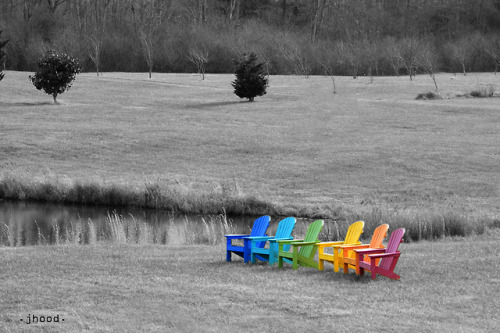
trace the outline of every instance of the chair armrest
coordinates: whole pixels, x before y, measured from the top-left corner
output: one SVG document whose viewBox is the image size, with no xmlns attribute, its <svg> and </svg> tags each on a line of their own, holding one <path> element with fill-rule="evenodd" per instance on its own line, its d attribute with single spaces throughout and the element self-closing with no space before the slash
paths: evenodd
<svg viewBox="0 0 500 333">
<path fill-rule="evenodd" d="M 228 239 L 241 239 L 247 237 L 249 237 L 249 235 L 243 234 L 229 234 L 224 236 Z"/>
<path fill-rule="evenodd" d="M 306 242 L 300 241 L 302 242 L 291 242 L 290 244 L 295 247 L 296 246 L 303 246 L 312 245 L 316 245 L 320 242 Z"/>
<path fill-rule="evenodd" d="M 273 242 L 273 243 L 277 242 L 281 242 L 289 240 L 293 240 L 293 237 L 287 237 L 285 238 L 275 238 L 269 239 L 269 242 Z"/>
<path fill-rule="evenodd" d="M 244 238 L 247 238 L 245 239 L 255 240 L 259 240 L 261 241 L 273 239 L 276 237 L 272 236 L 249 236 Z"/>
<path fill-rule="evenodd" d="M 342 245 L 338 246 L 339 248 L 347 250 L 364 249 L 369 248 L 369 244 L 345 244 L 347 245 Z"/>
<path fill-rule="evenodd" d="M 331 242 L 322 242 L 318 243 L 319 248 L 330 247 L 335 245 L 339 245 L 344 244 L 344 241 L 333 241 Z"/>
<path fill-rule="evenodd" d="M 348 244 L 343 244 L 337 245 L 333 245 L 334 248 L 340 248 L 344 249 L 344 248 L 360 246 L 361 244 L 361 242 L 356 242 L 358 243 Z"/>
<path fill-rule="evenodd" d="M 289 244 L 293 242 L 300 242 L 304 240 L 302 239 L 303 240 L 291 239 L 289 240 L 278 240 L 279 243 Z"/>
<path fill-rule="evenodd" d="M 386 249 L 384 248 L 375 249 L 373 248 L 368 248 L 366 249 L 354 249 L 355 252 L 365 255 L 367 255 L 379 253 L 385 253 Z"/>
<path fill-rule="evenodd" d="M 370 258 L 375 258 L 373 259 L 388 257 L 399 255 L 400 255 L 400 252 L 398 251 L 396 252 L 391 253 L 387 253 L 375 254 L 369 255 Z"/>
</svg>

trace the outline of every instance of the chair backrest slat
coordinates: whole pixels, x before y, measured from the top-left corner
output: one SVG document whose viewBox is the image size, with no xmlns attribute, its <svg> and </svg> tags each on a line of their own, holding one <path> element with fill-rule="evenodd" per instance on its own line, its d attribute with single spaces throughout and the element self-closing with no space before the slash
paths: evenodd
<svg viewBox="0 0 500 333">
<path fill-rule="evenodd" d="M 344 240 L 344 244 L 354 244 L 358 242 L 360 237 L 361 233 L 363 233 L 364 223 L 365 225 L 364 221 L 357 221 L 350 225 L 347 231 L 346 236 Z M 354 258 L 355 254 L 353 250 L 348 253 L 348 257 L 353 258 Z M 339 256 L 343 256 L 343 250 L 340 250 Z"/>
<path fill-rule="evenodd" d="M 402 241 L 405 232 L 405 228 L 399 228 L 392 232 L 388 242 L 388 244 L 386 248 L 386 253 L 393 253 L 397 252 L 399 246 Z M 387 270 L 389 269 L 394 259 L 394 257 L 384 257 L 380 262 L 379 267 L 380 267 Z"/>
<path fill-rule="evenodd" d="M 375 229 L 370 243 L 369 248 L 382 248 L 384 244 L 382 244 L 384 239 L 387 235 L 387 232 L 389 228 L 389 224 L 382 224 Z"/>
<path fill-rule="evenodd" d="M 270 216 L 265 215 L 267 216 L 262 216 L 256 219 L 254 222 L 250 236 L 265 236 L 271 219 Z M 257 242 L 255 246 L 261 248 L 265 246 L 265 242 Z"/>
<path fill-rule="evenodd" d="M 319 234 L 323 228 L 324 222 L 323 220 L 317 220 L 313 222 L 309 225 L 309 226 L 304 237 L 304 241 L 307 242 L 317 242 Z M 310 257 L 314 248 L 315 250 L 314 245 L 309 245 L 311 246 L 302 246 L 299 251 L 299 254 L 305 257 Z"/>
<path fill-rule="evenodd" d="M 349 226 L 348 230 L 346 234 L 345 241 L 344 239 L 345 244 L 353 244 L 359 241 L 360 236 L 363 231 L 364 226 L 364 222 L 362 221 L 357 221 Z"/>
<path fill-rule="evenodd" d="M 387 232 L 389 228 L 389 224 L 382 224 L 375 229 L 370 243 L 368 248 L 384 248 L 383 241 L 386 236 L 387 236 Z M 370 264 L 371 260 L 368 256 L 364 259 Z M 355 258 L 355 253 L 353 250 L 353 253 L 350 253 L 350 257 Z M 377 263 L 381 260 L 379 259 L 378 259 Z"/>
<path fill-rule="evenodd" d="M 291 237 L 292 232 L 295 226 L 296 220 L 294 217 L 287 217 L 279 222 L 277 230 L 275 236 L 277 238 L 286 238 Z M 271 243 L 271 245 L 269 245 L 274 247 L 275 254 L 276 253 L 278 253 L 278 243 Z M 287 244 L 283 247 L 283 251 L 288 251 L 291 245 Z"/>
</svg>

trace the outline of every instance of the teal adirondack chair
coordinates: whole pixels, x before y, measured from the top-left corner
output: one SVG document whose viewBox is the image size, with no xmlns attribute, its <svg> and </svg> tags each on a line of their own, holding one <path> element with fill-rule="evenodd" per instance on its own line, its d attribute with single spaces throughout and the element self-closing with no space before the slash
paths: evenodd
<svg viewBox="0 0 500 333">
<path fill-rule="evenodd" d="M 298 269 L 298 266 L 311 267 L 318 269 L 318 263 L 314 261 L 314 258 L 318 249 L 318 244 L 319 242 L 318 237 L 324 225 L 324 220 L 316 220 L 310 224 L 306 232 L 304 239 L 300 240 L 290 240 L 278 241 L 279 246 L 278 255 L 278 267 L 281 268 L 284 261 L 292 263 L 293 269 Z M 291 253 L 285 250 L 285 245 L 291 245 L 293 249 Z"/>
<path fill-rule="evenodd" d="M 264 261 L 268 261 L 270 266 L 271 266 L 277 261 L 278 257 L 278 240 L 292 240 L 293 238 L 291 235 L 293 230 L 295 226 L 296 220 L 294 217 L 287 217 L 279 222 L 278 227 L 276 233 L 274 237 L 270 236 L 250 237 L 249 238 L 251 241 L 251 262 L 255 263 L 257 259 Z M 259 241 L 269 242 L 269 248 L 257 247 Z M 288 244 L 284 246 L 284 250 L 288 251 L 290 247 Z"/>
<path fill-rule="evenodd" d="M 244 234 L 246 235 L 239 234 L 225 235 L 226 239 L 226 261 L 231 262 L 231 254 L 233 253 L 243 258 L 245 263 L 250 260 L 251 247 L 251 243 L 249 237 L 266 236 L 266 232 L 269 226 L 271 217 L 266 215 L 258 218 L 255 220 L 250 234 Z M 241 246 L 233 245 L 231 241 L 236 239 L 243 240 L 245 245 Z M 264 248 L 265 242 L 256 242 L 256 247 Z"/>
</svg>

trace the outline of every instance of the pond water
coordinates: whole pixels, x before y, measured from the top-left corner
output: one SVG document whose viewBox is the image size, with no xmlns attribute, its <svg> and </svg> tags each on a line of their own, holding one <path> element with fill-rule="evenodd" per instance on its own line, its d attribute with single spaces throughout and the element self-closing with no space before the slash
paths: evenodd
<svg viewBox="0 0 500 333">
<path fill-rule="evenodd" d="M 72 243 L 79 244 L 90 244 L 100 241 L 108 241 L 132 243 L 171 244 L 215 244 L 224 242 L 224 234 L 231 233 L 249 233 L 256 217 L 245 217 L 231 218 L 221 215 L 216 216 L 184 215 L 161 211 L 119 207 L 96 207 L 40 203 L 0 201 L 0 246 L 23 246 L 28 245 Z M 271 225 L 269 232 L 274 232 Z"/>
</svg>

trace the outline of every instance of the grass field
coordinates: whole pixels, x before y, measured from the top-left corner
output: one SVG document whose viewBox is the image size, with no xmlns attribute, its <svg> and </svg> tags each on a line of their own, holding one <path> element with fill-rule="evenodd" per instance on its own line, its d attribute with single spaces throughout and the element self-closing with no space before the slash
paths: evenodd
<svg viewBox="0 0 500 333">
<path fill-rule="evenodd" d="M 388 222 L 393 230 L 401 225 L 401 220 L 421 223 L 421 217 L 446 212 L 456 214 L 457 220 L 436 220 L 443 228 L 458 221 L 478 222 L 484 217 L 498 225 L 500 210 L 500 107 L 498 98 L 415 101 L 416 95 L 434 88 L 431 79 L 421 75 L 412 82 L 406 77 L 367 79 L 337 78 L 339 94 L 333 95 L 328 77 L 271 77 L 268 94 L 252 103 L 242 102 L 231 92 L 231 75 L 208 75 L 204 82 L 194 75 L 154 74 L 151 81 L 143 74 L 106 73 L 100 79 L 90 74 L 80 74 L 72 89 L 60 96 L 61 105 L 51 105 L 51 97 L 35 90 L 28 80 L 29 73 L 8 72 L 0 85 L 0 176 L 34 188 L 42 184 L 88 183 L 129 188 L 170 188 L 178 196 L 202 193 L 201 200 L 220 195 L 241 198 L 251 196 L 280 207 L 291 215 L 312 215 L 320 211 L 343 212 L 347 218 Z M 403 253 L 396 269 L 403 279 L 397 282 L 380 277 L 374 283 L 367 277 L 357 282 L 354 277 L 302 268 L 298 271 L 225 262 L 223 246 L 123 245 L 115 244 L 0 247 L 0 332 L 32 332 L 243 331 L 282 331 L 286 328 L 321 331 L 488 332 L 498 330 L 500 230 L 492 228 L 481 235 L 401 244 Z M 498 84 L 500 77 L 489 74 L 472 74 L 452 80 L 444 74 L 437 77 L 441 92 L 464 93 L 484 84 Z M 22 324 L 28 314 L 56 316 L 66 320 L 58 324 Z M 44 186 L 49 199 L 59 200 L 52 188 Z"/>
<path fill-rule="evenodd" d="M 155 74 L 151 81 L 142 73 L 105 73 L 99 79 L 92 74 L 79 75 L 72 89 L 60 96 L 61 105 L 52 105 L 51 97 L 35 89 L 28 80 L 29 73 L 7 71 L 1 84 L 0 105 L 0 174 L 30 181 L 71 183 L 77 181 L 134 188 L 154 184 L 168 187 L 179 193 L 229 194 L 233 196 L 251 196 L 289 209 L 284 211 L 299 215 L 317 207 L 333 211 L 345 208 L 362 213 L 377 207 L 439 211 L 450 210 L 468 214 L 500 214 L 500 147 L 500 106 L 498 98 L 462 98 L 434 101 L 415 101 L 416 95 L 434 88 L 428 76 L 418 76 L 413 82 L 406 77 L 376 77 L 372 85 L 367 78 L 337 78 L 339 94 L 333 96 L 330 80 L 325 77 L 271 77 L 268 94 L 251 103 L 239 100 L 231 90 L 232 75 L 208 75 L 204 82 L 195 74 Z M 454 81 L 444 74 L 437 77 L 441 91 L 462 93 L 482 85 L 497 85 L 500 77 L 486 73 L 457 76 Z"/>
<path fill-rule="evenodd" d="M 0 332 L 282 332 L 292 329 L 297 331 L 380 332 L 496 332 L 500 327 L 499 307 L 500 235 L 498 231 L 488 236 L 444 239 L 438 242 L 424 241 L 401 245 L 402 256 L 395 271 L 403 277 L 398 282 L 380 276 L 373 282 L 366 276 L 357 281 L 353 272 L 346 276 L 332 271 L 329 265 L 323 273 L 309 267 L 293 271 L 288 265 L 281 270 L 263 264 L 247 265 L 238 259 L 226 264 L 223 246 L 142 246 L 101 244 L 96 246 L 45 246 L 14 248 L 0 248 Z M 60 324 L 26 324 L 28 313 L 40 316 L 59 316 Z"/>
</svg>

